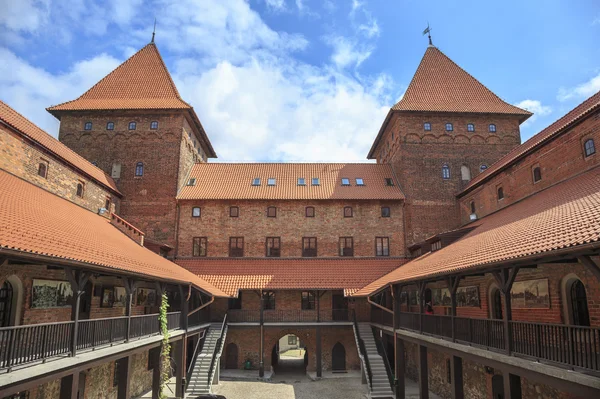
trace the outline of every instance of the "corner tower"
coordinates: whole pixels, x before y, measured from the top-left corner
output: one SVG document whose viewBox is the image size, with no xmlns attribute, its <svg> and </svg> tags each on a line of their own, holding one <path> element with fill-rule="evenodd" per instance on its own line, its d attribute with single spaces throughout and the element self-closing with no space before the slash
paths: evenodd
<svg viewBox="0 0 600 399">
<path fill-rule="evenodd" d="M 48 108 L 49 112 L 60 120 L 59 140 L 113 177 L 124 196 L 118 213 L 131 223 L 145 232 L 149 246 L 159 252 L 165 253 L 175 245 L 176 207 L 175 197 L 185 181 L 193 164 L 217 157 L 198 117 L 191 106 L 182 99 L 155 44 L 151 43 L 144 47 L 78 98 L 74 100 Z"/>
<path fill-rule="evenodd" d="M 434 234 L 459 227 L 459 212 L 455 195 L 475 176 L 520 143 L 520 125 L 532 114 L 503 101 L 434 46 L 429 45 L 403 98 L 391 108 L 368 154 L 368 159 L 376 159 L 378 163 L 390 163 L 406 196 L 406 241 L 408 246 L 423 240 Z"/>
</svg>

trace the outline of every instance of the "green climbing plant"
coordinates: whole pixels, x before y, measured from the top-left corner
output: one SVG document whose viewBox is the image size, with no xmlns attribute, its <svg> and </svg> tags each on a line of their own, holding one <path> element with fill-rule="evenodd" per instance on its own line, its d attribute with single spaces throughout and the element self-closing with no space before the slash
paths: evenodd
<svg viewBox="0 0 600 399">
<path fill-rule="evenodd" d="M 166 399 L 169 397 L 164 393 L 164 389 L 170 377 L 170 351 L 171 347 L 169 343 L 169 335 L 167 317 L 167 310 L 169 306 L 168 302 L 168 298 L 166 294 L 163 293 L 160 307 L 159 316 L 160 330 L 163 337 L 159 363 L 160 371 L 160 376 L 159 399 Z"/>
</svg>

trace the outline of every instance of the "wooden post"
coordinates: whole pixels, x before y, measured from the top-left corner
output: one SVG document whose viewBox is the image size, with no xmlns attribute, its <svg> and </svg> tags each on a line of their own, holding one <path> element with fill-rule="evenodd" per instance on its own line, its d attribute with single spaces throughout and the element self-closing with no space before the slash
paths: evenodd
<svg viewBox="0 0 600 399">
<path fill-rule="evenodd" d="M 452 399 L 464 399 L 463 366 L 462 358 L 457 356 L 452 356 L 451 364 L 452 394 Z"/>
<path fill-rule="evenodd" d="M 321 327 L 317 325 L 316 330 L 316 374 L 318 378 L 322 378 L 322 348 Z"/>
<path fill-rule="evenodd" d="M 189 306 L 189 302 L 187 296 L 188 292 L 181 285 L 178 286 L 180 295 L 181 305 L 181 309 L 180 328 L 185 331 L 187 331 L 189 326 L 188 321 Z"/>
<path fill-rule="evenodd" d="M 81 296 L 85 293 L 84 288 L 88 281 L 91 275 L 88 273 L 80 271 L 74 271 L 69 268 L 65 268 L 65 274 L 70 283 L 74 296 L 74 301 L 72 305 L 71 320 L 74 321 L 72 330 L 71 345 L 71 356 L 75 356 L 77 352 L 78 332 L 80 305 Z"/>
<path fill-rule="evenodd" d="M 403 342 L 399 345 L 399 340 L 397 332 L 399 328 L 400 320 L 401 294 L 402 286 L 397 286 L 395 287 L 391 285 L 390 288 L 392 293 L 393 323 L 394 351 L 394 358 L 395 362 L 394 366 L 395 370 L 394 379 L 394 389 L 396 398 L 404 398 L 404 355 Z M 399 348 L 401 344 L 402 348 L 401 352 Z"/>
<path fill-rule="evenodd" d="M 429 399 L 428 376 L 427 351 L 427 347 L 419 344 L 419 353 L 418 357 L 419 371 L 418 369 L 419 377 L 419 382 L 418 380 L 419 388 L 419 399 Z"/>
<path fill-rule="evenodd" d="M 132 365 L 131 356 L 117 360 L 118 366 L 116 365 L 114 366 L 119 368 L 117 369 L 118 376 L 117 399 L 128 399 L 131 397 L 130 392 L 130 380 L 132 376 L 131 373 L 131 367 Z"/>
<path fill-rule="evenodd" d="M 321 296 L 319 291 L 315 291 L 316 299 L 317 317 L 317 322 L 320 322 L 320 296 Z"/>
<path fill-rule="evenodd" d="M 175 396 L 178 398 L 183 398 L 184 396 L 186 365 L 186 359 L 185 355 L 187 338 L 185 334 L 180 341 L 175 344 L 175 351 L 174 355 L 176 364 L 175 376 L 176 380 L 176 389 Z"/>
<path fill-rule="evenodd" d="M 395 358 L 396 362 L 395 367 L 395 378 L 396 386 L 395 399 L 405 399 L 405 352 L 404 341 L 396 336 L 395 343 Z"/>
<path fill-rule="evenodd" d="M 504 382 L 504 399 L 521 399 L 522 397 L 521 384 L 521 380 L 520 376 L 508 373 L 504 373 L 503 384 Z"/>
<path fill-rule="evenodd" d="M 419 330 L 422 335 L 423 331 L 423 315 L 424 307 L 426 282 L 421 282 L 419 283 L 418 284 L 419 300 L 419 304 L 420 314 L 419 321 L 420 327 L 419 325 Z"/>
<path fill-rule="evenodd" d="M 131 330 L 131 318 L 133 298 L 136 286 L 136 281 L 124 276 L 123 281 L 126 292 L 126 314 L 127 318 L 126 337 L 126 342 L 129 342 L 130 338 Z"/>
<path fill-rule="evenodd" d="M 160 399 L 160 387 L 161 371 L 160 352 L 159 355 L 156 359 L 151 359 L 151 361 L 154 360 L 154 366 L 152 370 L 152 389 L 151 387 L 152 395 L 152 399 Z M 159 351 L 162 352 L 162 343 L 159 347 Z"/>
<path fill-rule="evenodd" d="M 264 298 L 262 290 L 260 290 L 260 340 L 259 363 L 259 376 L 264 378 Z"/>
<path fill-rule="evenodd" d="M 457 311 L 457 304 L 456 295 L 458 287 L 461 277 L 450 277 L 446 279 L 447 286 L 451 296 L 451 326 L 452 330 L 451 335 L 452 341 L 455 342 L 456 340 L 456 332 L 455 319 Z"/>
<path fill-rule="evenodd" d="M 79 383 L 79 372 L 75 373 L 71 374 L 61 378 L 60 389 L 60 399 L 78 399 Z"/>
<path fill-rule="evenodd" d="M 513 267 L 511 268 L 506 268 L 492 272 L 492 274 L 499 286 L 504 298 L 504 319 L 505 350 L 508 355 L 512 352 L 512 345 L 513 341 L 512 336 L 512 330 L 510 324 L 512 318 L 511 293 L 512 287 L 519 269 L 518 267 Z"/>
</svg>

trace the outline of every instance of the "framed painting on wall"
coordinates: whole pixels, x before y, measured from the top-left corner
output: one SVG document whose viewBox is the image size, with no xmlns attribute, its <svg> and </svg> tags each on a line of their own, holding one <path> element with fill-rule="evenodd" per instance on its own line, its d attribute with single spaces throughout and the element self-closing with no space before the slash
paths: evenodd
<svg viewBox="0 0 600 399">
<path fill-rule="evenodd" d="M 470 286 L 466 287 L 459 287 L 457 290 L 457 306 L 462 307 L 480 307 L 479 288 L 478 286 Z"/>
<path fill-rule="evenodd" d="M 156 302 L 156 293 L 155 289 L 143 288 L 138 288 L 136 294 L 136 301 L 137 305 L 144 306 L 154 306 Z"/>
<path fill-rule="evenodd" d="M 39 309 L 46 308 L 64 307 L 71 306 L 73 294 L 70 284 L 66 281 L 33 279 L 32 289 L 31 308 L 35 308 Z"/>
<path fill-rule="evenodd" d="M 548 279 L 537 279 L 535 280 L 531 280 L 514 282 L 511 292 L 511 304 L 513 308 L 550 308 L 548 283 Z"/>
<path fill-rule="evenodd" d="M 127 296 L 126 292 L 125 287 L 118 287 L 118 286 L 114 288 L 114 306 L 117 307 L 125 307 L 127 304 Z"/>
<path fill-rule="evenodd" d="M 114 294 L 114 287 L 103 287 L 102 292 L 102 294 L 100 306 L 104 308 L 109 308 L 114 306 L 115 297 Z"/>
</svg>

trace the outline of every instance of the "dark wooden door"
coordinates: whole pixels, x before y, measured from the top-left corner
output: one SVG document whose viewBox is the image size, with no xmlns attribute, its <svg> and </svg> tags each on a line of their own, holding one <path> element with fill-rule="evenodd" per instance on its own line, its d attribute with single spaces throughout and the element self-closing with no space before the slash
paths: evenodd
<svg viewBox="0 0 600 399">
<path fill-rule="evenodd" d="M 233 343 L 229 343 L 227 346 L 226 351 L 226 361 L 225 368 L 228 369 L 237 369 L 238 367 L 238 347 L 237 345 Z"/>
<path fill-rule="evenodd" d="M 348 303 L 347 298 L 344 297 L 343 294 L 332 294 L 332 319 L 335 321 L 348 321 Z"/>
<path fill-rule="evenodd" d="M 501 375 L 496 375 L 492 377 L 492 395 L 493 399 L 504 399 L 504 389 L 503 376 Z"/>
<path fill-rule="evenodd" d="M 492 302 L 493 310 L 493 318 L 496 319 L 502 320 L 503 318 L 502 301 L 501 297 L 501 293 L 499 289 L 496 289 L 493 294 L 493 304 Z"/>
<path fill-rule="evenodd" d="M 0 327 L 6 327 L 10 326 L 11 322 L 12 303 L 13 295 L 13 289 L 11 284 L 7 280 L 0 287 Z"/>
<path fill-rule="evenodd" d="M 346 352 L 344 346 L 338 341 L 334 346 L 332 350 L 332 371 L 337 372 L 346 371 Z"/>
<path fill-rule="evenodd" d="M 573 319 L 573 324 L 580 326 L 590 326 L 590 320 L 586 293 L 585 288 L 583 284 L 579 279 L 572 284 L 571 289 L 571 300 Z"/>
</svg>

